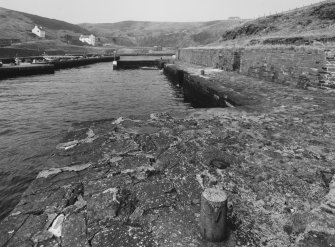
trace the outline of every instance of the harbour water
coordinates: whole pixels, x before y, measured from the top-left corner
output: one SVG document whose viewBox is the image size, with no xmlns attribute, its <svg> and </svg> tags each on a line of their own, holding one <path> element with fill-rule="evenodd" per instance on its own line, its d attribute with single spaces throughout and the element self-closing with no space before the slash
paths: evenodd
<svg viewBox="0 0 335 247">
<path fill-rule="evenodd" d="M 183 111 L 193 108 L 190 104 L 184 101 L 183 93 L 180 89 L 173 86 L 159 70 L 130 70 L 112 71 L 112 63 L 101 63 L 78 68 L 58 71 L 52 75 L 44 75 L 0 80 L 0 220 L 15 206 L 23 192 L 39 171 L 53 166 L 48 159 L 63 135 L 74 122 L 112 118 L 131 115 L 148 114 L 153 112 L 172 111 Z"/>
</svg>

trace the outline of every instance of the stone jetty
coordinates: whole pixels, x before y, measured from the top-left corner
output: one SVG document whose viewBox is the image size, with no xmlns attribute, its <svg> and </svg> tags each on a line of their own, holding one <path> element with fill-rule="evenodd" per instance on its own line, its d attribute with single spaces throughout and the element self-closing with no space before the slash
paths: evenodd
<svg viewBox="0 0 335 247">
<path fill-rule="evenodd" d="M 308 90 L 264 81 L 239 74 L 179 63 L 179 69 L 188 71 L 188 75 L 201 89 L 203 85 L 215 85 L 223 93 L 228 91 L 232 101 L 239 99 L 239 105 L 228 104 L 226 108 L 199 109 L 188 113 L 159 113 L 146 116 L 124 116 L 119 118 L 75 124 L 50 156 L 49 162 L 53 162 L 54 169 L 41 171 L 24 194 L 19 204 L 0 224 L 0 246 L 195 246 L 335 246 L 335 171 L 334 167 L 335 151 L 335 94 L 333 90 L 312 88 Z M 225 189 L 228 197 L 228 226 L 227 239 L 219 243 L 211 243 L 202 239 L 199 228 L 201 194 L 207 188 Z"/>
<path fill-rule="evenodd" d="M 29 63 L 22 63 L 19 65 L 11 65 L 7 64 L 1 67 L 0 68 L 0 79 L 10 78 L 11 77 L 28 76 L 32 75 L 51 74 L 55 73 L 55 70 L 65 69 L 83 66 L 97 63 L 106 62 L 111 62 L 120 58 L 119 56 L 113 57 L 115 56 L 105 56 L 101 57 L 94 57 L 78 59 L 74 59 L 59 61 L 55 61 L 48 63 L 35 64 Z M 6 59 L 10 61 L 12 59 Z M 29 58 L 24 58 L 27 59 Z"/>
<path fill-rule="evenodd" d="M 53 74 L 55 70 L 54 65 L 50 64 L 34 64 L 22 63 L 24 64 L 9 66 L 11 65 L 0 67 L 0 79 L 11 78 L 9 77 L 26 76 L 32 75 L 49 74 Z"/>
</svg>

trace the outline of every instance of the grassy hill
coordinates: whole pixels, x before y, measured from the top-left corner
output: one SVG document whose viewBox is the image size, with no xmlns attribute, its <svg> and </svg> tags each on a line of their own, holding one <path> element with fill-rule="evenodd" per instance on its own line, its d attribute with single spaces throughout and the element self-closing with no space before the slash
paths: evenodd
<svg viewBox="0 0 335 247">
<path fill-rule="evenodd" d="M 112 47 L 149 47 L 153 46 L 176 47 L 182 47 L 198 45 L 205 45 L 211 43 L 220 39 L 222 33 L 245 22 L 244 20 L 223 20 L 207 22 L 156 22 L 134 21 L 126 21 L 115 23 L 92 24 L 88 23 L 77 25 L 58 20 L 48 18 L 3 8 L 0 8 L 0 39 L 19 39 L 22 43 L 11 45 L 17 48 L 36 49 L 74 49 L 73 45 L 80 46 L 84 46 L 79 40 L 80 34 L 93 34 L 98 37 L 100 44 L 108 44 Z M 46 39 L 41 39 L 30 32 L 35 25 L 40 25 L 46 30 Z"/>
<path fill-rule="evenodd" d="M 106 52 L 112 54 L 112 49 L 105 47 L 82 46 L 68 44 L 60 41 L 58 40 L 40 40 L 38 41 L 30 41 L 11 45 L 11 48 L 16 49 L 20 49 L 37 50 L 42 51 L 40 52 L 45 51 L 49 53 L 48 51 L 60 50 L 64 52 L 64 53 L 73 54 L 86 54 L 90 53 L 101 54 L 105 54 Z"/>
<path fill-rule="evenodd" d="M 18 48 L 35 48 L 40 49 L 49 48 L 70 50 L 76 48 L 72 45 L 84 46 L 78 39 L 81 34 L 88 34 L 92 33 L 98 37 L 101 44 L 108 44 L 112 47 L 147 47 L 158 46 L 178 48 L 192 46 L 217 45 L 221 46 L 238 44 L 243 45 L 266 44 L 274 45 L 281 44 L 293 44 L 297 45 L 314 43 L 318 41 L 322 43 L 335 42 L 335 1 L 330 0 L 302 8 L 253 20 L 219 20 L 207 22 L 162 22 L 128 21 L 113 23 L 102 23 L 98 24 L 86 23 L 76 25 L 62 21 L 47 18 L 21 12 L 0 8 L 0 39 L 20 39 L 23 43 L 14 45 Z M 36 25 L 43 26 L 46 31 L 46 39 L 42 40 L 32 34 L 31 29 Z"/>
<path fill-rule="evenodd" d="M 45 29 L 46 33 L 46 39 L 54 39 L 61 40 L 67 42 L 77 41 L 81 33 L 82 34 L 88 34 L 89 31 L 77 25 L 71 24 L 66 22 L 25 13 L 11 10 L 3 8 L 0 8 L 0 39 L 19 39 L 24 42 L 38 40 L 39 38 L 31 33 L 31 31 L 35 25 L 40 25 Z"/>
<path fill-rule="evenodd" d="M 335 1 L 325 1 L 323 2 L 283 13 L 277 14 L 247 22 L 239 26 L 223 32 L 222 37 L 221 44 L 237 44 L 268 44 L 272 45 L 277 44 L 294 44 L 298 45 L 305 44 L 311 44 L 317 41 L 324 43 L 335 41 Z"/>
<path fill-rule="evenodd" d="M 24 49 L 42 51 L 60 50 L 66 53 L 97 53 L 102 54 L 111 49 L 108 48 L 92 47 L 88 47 L 78 40 L 81 34 L 90 34 L 90 32 L 84 28 L 80 26 L 66 22 L 30 14 L 11 10 L 3 8 L 0 8 L 0 39 L 18 39 L 22 42 L 12 44 L 10 47 L 14 49 Z M 36 25 L 42 26 L 46 32 L 46 38 L 44 39 L 40 38 L 30 32 Z M 4 57 L 7 54 L 0 54 L 0 57 Z"/>
<path fill-rule="evenodd" d="M 134 21 L 126 21 L 114 23 L 106 23 L 96 24 L 88 23 L 80 24 L 80 26 L 101 37 L 102 41 L 119 45 L 134 46 L 153 46 L 158 45 L 168 47 L 182 47 L 196 45 L 205 45 L 220 39 L 223 32 L 230 28 L 235 27 L 246 21 L 242 20 L 217 20 L 219 21 L 203 22 L 156 22 Z"/>
</svg>

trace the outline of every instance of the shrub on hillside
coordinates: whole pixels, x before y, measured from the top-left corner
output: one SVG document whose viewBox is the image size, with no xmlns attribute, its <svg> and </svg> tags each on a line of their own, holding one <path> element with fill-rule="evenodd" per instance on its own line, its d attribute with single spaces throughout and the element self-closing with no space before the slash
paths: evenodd
<svg viewBox="0 0 335 247">
<path fill-rule="evenodd" d="M 335 20 L 335 3 L 328 3 L 317 7 L 312 11 L 312 15 L 316 16 L 321 19 L 330 20 Z"/>
<path fill-rule="evenodd" d="M 277 30 L 276 29 L 276 27 L 259 22 L 260 23 L 253 23 L 247 24 L 229 31 L 225 32 L 222 36 L 223 40 L 227 40 L 236 39 L 237 37 L 244 36 L 249 36 L 258 34 L 262 33 L 266 33 Z"/>
</svg>

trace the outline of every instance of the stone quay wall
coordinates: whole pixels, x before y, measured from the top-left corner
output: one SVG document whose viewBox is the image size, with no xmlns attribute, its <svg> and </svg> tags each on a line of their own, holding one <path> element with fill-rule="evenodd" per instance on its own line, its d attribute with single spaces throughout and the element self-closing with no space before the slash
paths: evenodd
<svg viewBox="0 0 335 247">
<path fill-rule="evenodd" d="M 178 50 L 178 59 L 189 63 L 204 66 L 210 67 L 219 68 L 226 71 L 233 71 L 239 69 L 241 49 L 224 49 L 212 48 L 210 49 L 206 48 L 202 49 L 196 48 L 186 48 Z"/>
<path fill-rule="evenodd" d="M 231 48 L 220 49 L 190 48 L 180 49 L 178 52 L 178 59 L 182 61 L 203 66 L 218 68 L 228 71 L 236 71 L 242 74 L 269 81 L 287 84 L 294 84 L 303 88 L 310 87 L 318 87 L 322 85 L 326 85 L 332 75 L 327 70 L 327 55 L 325 51 L 316 49 L 305 48 L 279 47 L 245 48 L 241 49 Z"/>
<path fill-rule="evenodd" d="M 296 84 L 301 87 L 314 86 L 318 86 L 323 79 L 324 72 L 323 67 L 325 67 L 326 61 L 326 55 L 324 51 L 313 49 L 303 49 L 281 48 L 263 49 L 245 49 L 241 56 L 241 60 L 240 73 L 242 74 L 251 76 L 257 78 L 280 83 Z"/>
</svg>

